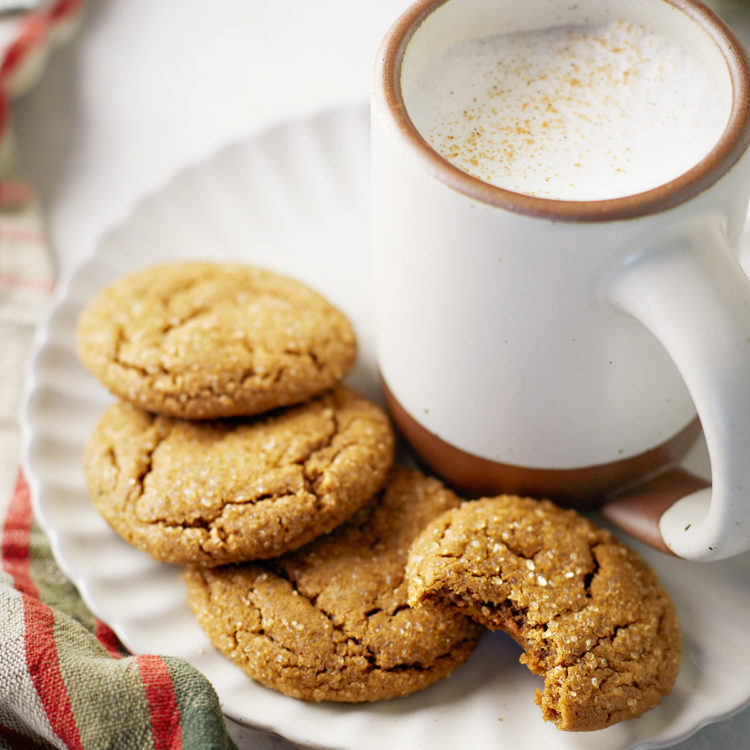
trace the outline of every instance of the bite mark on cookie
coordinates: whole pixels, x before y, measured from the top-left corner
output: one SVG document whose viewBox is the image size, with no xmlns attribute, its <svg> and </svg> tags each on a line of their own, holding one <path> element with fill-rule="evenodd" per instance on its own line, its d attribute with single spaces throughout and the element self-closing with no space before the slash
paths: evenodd
<svg viewBox="0 0 750 750">
<path fill-rule="evenodd" d="M 673 604 L 646 563 L 612 535 L 570 510 L 563 510 L 546 501 L 504 496 L 471 502 L 435 521 L 414 544 L 407 569 L 412 605 L 428 602 L 461 611 L 488 628 L 507 632 L 525 649 L 521 660 L 534 673 L 545 677 L 545 688 L 535 696 L 545 719 L 555 722 L 559 729 L 578 731 L 602 728 L 622 719 L 637 716 L 657 704 L 671 688 L 679 668 L 680 634 Z"/>
</svg>

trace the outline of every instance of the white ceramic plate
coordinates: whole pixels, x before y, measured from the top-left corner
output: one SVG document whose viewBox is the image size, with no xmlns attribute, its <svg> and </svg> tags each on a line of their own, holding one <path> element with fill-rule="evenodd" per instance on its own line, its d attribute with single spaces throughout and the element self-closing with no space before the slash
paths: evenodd
<svg viewBox="0 0 750 750">
<path fill-rule="evenodd" d="M 58 564 L 77 585 L 93 613 L 110 624 L 132 652 L 169 654 L 189 660 L 213 682 L 227 715 L 246 725 L 271 731 L 304 745 L 353 750 L 400 748 L 439 750 L 460 747 L 468 740 L 479 747 L 608 750 L 667 746 L 750 701 L 750 655 L 746 646 L 750 613 L 750 555 L 714 564 L 686 563 L 643 549 L 676 602 L 684 632 L 684 656 L 676 687 L 660 706 L 642 717 L 599 732 L 571 736 L 543 722 L 532 695 L 541 682 L 518 663 L 519 648 L 502 634 L 486 635 L 471 660 L 449 678 L 411 697 L 370 705 L 307 704 L 256 685 L 211 647 L 186 606 L 179 568 L 157 563 L 122 541 L 103 522 L 88 501 L 81 465 L 82 448 L 110 396 L 80 366 L 74 354 L 74 325 L 79 310 L 107 281 L 152 262 L 193 257 L 239 259 L 287 272 L 313 285 L 350 315 L 362 344 L 359 364 L 349 381 L 379 399 L 372 347 L 368 249 L 369 136 L 366 110 L 347 109 L 284 125 L 229 148 L 216 157 L 181 174 L 162 191 L 142 202 L 124 223 L 105 237 L 92 256 L 58 287 L 49 316 L 38 332 L 24 406 L 25 466 L 32 490 L 37 518 L 47 532 Z M 691 459 L 705 468 L 705 449 L 699 446 Z"/>
</svg>

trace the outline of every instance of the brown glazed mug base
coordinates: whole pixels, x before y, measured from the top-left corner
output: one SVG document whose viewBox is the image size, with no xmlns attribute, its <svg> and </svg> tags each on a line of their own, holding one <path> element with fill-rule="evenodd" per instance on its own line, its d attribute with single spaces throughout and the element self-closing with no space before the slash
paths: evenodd
<svg viewBox="0 0 750 750">
<path fill-rule="evenodd" d="M 675 465 L 688 451 L 700 433 L 700 424 L 697 417 L 673 437 L 658 446 L 635 456 L 606 464 L 574 469 L 541 469 L 516 466 L 492 461 L 469 453 L 452 446 L 426 429 L 410 416 L 383 381 L 384 396 L 392 418 L 397 428 L 417 456 L 429 469 L 466 498 L 475 498 L 505 493 L 550 499 L 564 506 L 584 510 L 595 508 L 623 493 L 624 488 L 632 487 Z"/>
</svg>

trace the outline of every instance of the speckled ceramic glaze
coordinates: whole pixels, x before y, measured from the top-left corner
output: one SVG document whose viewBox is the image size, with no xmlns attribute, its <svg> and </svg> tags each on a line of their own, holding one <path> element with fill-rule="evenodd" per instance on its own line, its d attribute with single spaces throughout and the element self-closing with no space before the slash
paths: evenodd
<svg viewBox="0 0 750 750">
<path fill-rule="evenodd" d="M 690 445 L 699 416 L 711 454 L 713 487 L 688 493 L 660 517 L 662 541 L 678 556 L 712 560 L 750 549 L 750 309 L 750 285 L 737 250 L 750 185 L 746 149 L 750 135 L 748 65 L 739 43 L 713 14 L 694 0 L 608 0 L 567 5 L 547 0 L 426 0 L 413 5 L 394 25 L 379 52 L 373 87 L 374 234 L 378 364 L 397 421 L 420 455 L 447 479 L 472 494 L 509 490 L 595 504 L 612 492 L 670 464 Z M 428 59 L 453 42 L 480 35 L 538 28 L 542 23 L 577 24 L 616 18 L 638 22 L 688 47 L 701 62 L 727 103 L 728 125 L 713 149 L 691 169 L 664 185 L 629 197 L 594 201 L 551 200 L 514 193 L 483 182 L 457 169 L 435 153 L 412 125 L 403 93 Z"/>
</svg>

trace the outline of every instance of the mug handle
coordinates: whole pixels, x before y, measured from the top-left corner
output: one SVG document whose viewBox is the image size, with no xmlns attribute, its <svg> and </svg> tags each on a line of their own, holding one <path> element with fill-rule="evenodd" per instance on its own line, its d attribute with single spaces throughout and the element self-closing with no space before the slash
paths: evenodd
<svg viewBox="0 0 750 750">
<path fill-rule="evenodd" d="M 706 561 L 726 558 L 750 549 L 750 281 L 732 251 L 720 218 L 703 218 L 662 236 L 635 254 L 626 258 L 604 285 L 604 297 L 615 309 L 640 321 L 656 336 L 674 361 L 692 397 L 703 428 L 711 465 L 711 484 L 675 467 L 606 503 L 602 510 L 605 517 L 649 544 L 686 559 Z"/>
</svg>

